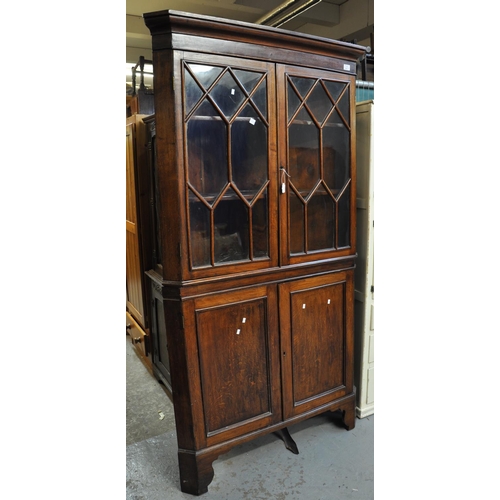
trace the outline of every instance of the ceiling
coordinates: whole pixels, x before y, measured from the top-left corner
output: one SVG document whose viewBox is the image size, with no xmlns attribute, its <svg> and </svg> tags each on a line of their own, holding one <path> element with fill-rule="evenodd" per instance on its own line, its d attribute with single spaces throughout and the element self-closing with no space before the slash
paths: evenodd
<svg viewBox="0 0 500 500">
<path fill-rule="evenodd" d="M 143 13 L 170 9 L 267 25 L 329 38 L 356 42 L 362 45 L 370 45 L 373 53 L 373 31 L 374 25 L 373 0 L 173 0 L 126 0 L 126 49 L 127 83 L 131 82 L 131 67 L 136 64 L 141 56 L 152 60 L 151 37 L 142 17 Z"/>
</svg>

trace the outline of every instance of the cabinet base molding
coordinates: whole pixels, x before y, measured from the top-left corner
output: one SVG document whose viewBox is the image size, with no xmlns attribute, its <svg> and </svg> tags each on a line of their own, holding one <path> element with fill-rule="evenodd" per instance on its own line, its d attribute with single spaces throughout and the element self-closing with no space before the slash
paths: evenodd
<svg viewBox="0 0 500 500">
<path fill-rule="evenodd" d="M 212 482 L 214 475 L 212 464 L 219 456 L 229 452 L 234 447 L 270 433 L 280 433 L 284 431 L 289 435 L 287 427 L 328 411 L 341 411 L 343 416 L 343 423 L 346 430 L 352 430 L 355 426 L 355 391 L 332 404 L 326 405 L 274 425 L 258 430 L 223 443 L 208 447 L 198 451 L 182 449 L 178 449 L 178 459 L 180 475 L 181 491 L 190 494 L 198 496 L 208 491 L 208 486 Z M 297 446 L 291 437 L 290 438 L 297 449 Z M 286 443 L 285 448 L 289 449 Z"/>
</svg>

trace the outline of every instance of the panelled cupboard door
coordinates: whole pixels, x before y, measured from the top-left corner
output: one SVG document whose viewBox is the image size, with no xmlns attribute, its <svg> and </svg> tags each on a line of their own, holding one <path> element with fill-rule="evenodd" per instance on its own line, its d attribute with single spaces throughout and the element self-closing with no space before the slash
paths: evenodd
<svg viewBox="0 0 500 500">
<path fill-rule="evenodd" d="M 180 71 L 183 91 L 182 120 L 185 147 L 184 152 L 185 191 L 188 232 L 187 242 L 188 254 L 188 267 L 193 276 L 210 276 L 226 272 L 238 272 L 275 266 L 278 261 L 276 179 L 276 117 L 274 65 L 263 62 L 210 55 L 187 53 L 176 65 Z"/>
<path fill-rule="evenodd" d="M 266 285 L 242 291 L 227 292 L 194 300 L 194 317 L 198 354 L 197 353 L 205 438 L 208 446 L 281 421 L 279 346 L 276 285 Z"/>
<path fill-rule="evenodd" d="M 353 368 L 351 359 L 353 350 L 352 325 L 353 319 L 352 301 L 348 299 L 353 292 L 353 281 L 352 270 L 324 276 L 307 278 L 279 285 L 280 320 L 281 330 L 281 349 L 283 373 L 283 403 L 284 419 L 289 418 L 329 403 L 351 392 L 353 388 Z"/>
<path fill-rule="evenodd" d="M 312 69 L 277 65 L 277 76 L 279 120 L 280 208 L 281 259 L 284 265 L 355 254 L 355 232 L 353 228 L 355 213 L 355 170 L 353 166 L 355 155 L 353 132 L 354 88 L 355 81 L 353 76 Z"/>
</svg>

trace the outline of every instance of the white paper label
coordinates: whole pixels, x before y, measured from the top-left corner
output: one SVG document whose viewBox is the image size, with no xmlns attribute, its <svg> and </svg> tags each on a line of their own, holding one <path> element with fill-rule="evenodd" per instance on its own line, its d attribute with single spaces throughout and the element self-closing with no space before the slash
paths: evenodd
<svg viewBox="0 0 500 500">
<path fill-rule="evenodd" d="M 231 95 L 235 95 L 235 90 L 233 89 L 231 89 Z"/>
<path fill-rule="evenodd" d="M 282 183 L 281 188 L 281 192 L 284 193 L 286 192 L 286 187 L 285 183 Z"/>
<path fill-rule="evenodd" d="M 237 329 L 236 334 L 239 335 L 241 330 L 239 329 Z"/>
<path fill-rule="evenodd" d="M 256 121 L 254 118 L 250 118 L 250 119 L 249 121 L 251 125 L 255 125 Z"/>
<path fill-rule="evenodd" d="M 343 69 L 347 71 L 350 71 L 350 64 L 344 64 Z"/>
</svg>

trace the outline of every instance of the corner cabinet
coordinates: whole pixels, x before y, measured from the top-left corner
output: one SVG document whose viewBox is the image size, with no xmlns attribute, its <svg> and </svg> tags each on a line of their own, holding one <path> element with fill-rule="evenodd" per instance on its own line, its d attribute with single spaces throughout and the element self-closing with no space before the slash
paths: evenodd
<svg viewBox="0 0 500 500">
<path fill-rule="evenodd" d="M 354 428 L 355 414 L 353 308 L 356 247 L 355 94 L 356 61 L 365 53 L 364 47 L 267 27 L 173 11 L 163 11 L 143 15 L 152 35 L 155 97 L 155 120 L 153 210 L 156 257 L 148 274 L 152 289 L 156 346 L 168 359 L 153 361 L 161 373 L 168 367 L 176 418 L 181 491 L 197 495 L 206 492 L 213 477 L 212 461 L 234 446 L 270 432 L 279 432 L 290 451 L 298 450 L 286 427 L 325 411 L 342 410 L 346 429 Z"/>
</svg>

